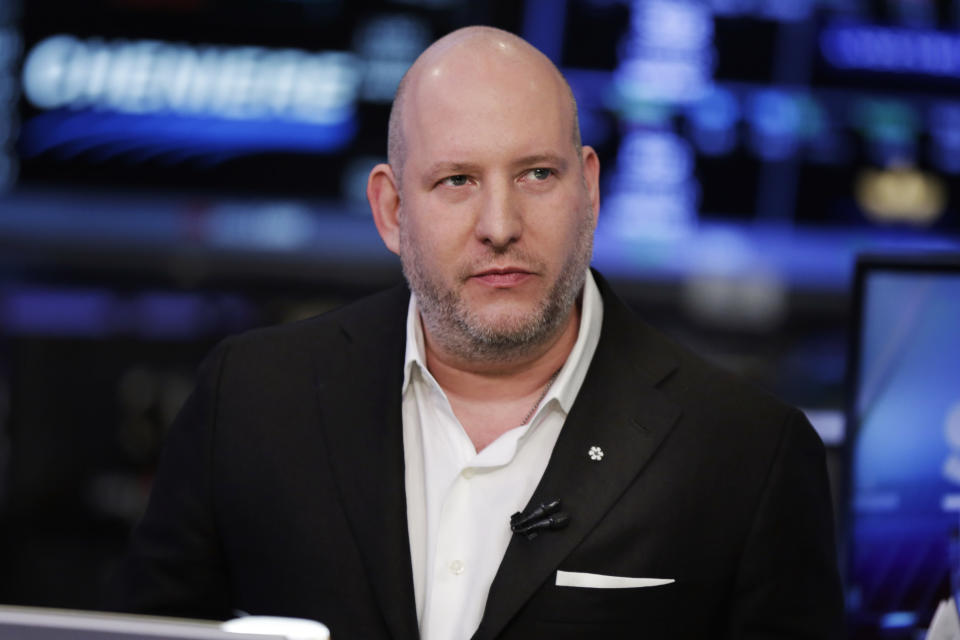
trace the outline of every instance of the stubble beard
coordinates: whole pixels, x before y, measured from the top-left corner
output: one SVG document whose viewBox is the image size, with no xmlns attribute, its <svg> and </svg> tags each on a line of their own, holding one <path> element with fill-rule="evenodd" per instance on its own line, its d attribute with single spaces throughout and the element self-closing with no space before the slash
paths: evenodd
<svg viewBox="0 0 960 640">
<path fill-rule="evenodd" d="M 575 243 L 551 288 L 527 316 L 486 319 L 471 309 L 458 290 L 447 287 L 426 269 L 422 247 L 410 238 L 407 224 L 400 224 L 400 255 L 404 275 L 417 300 L 417 306 L 426 329 L 442 349 L 455 356 L 470 362 L 496 362 L 521 357 L 548 343 L 562 331 L 581 293 L 592 254 L 593 231 L 592 214 L 589 206 L 581 212 Z M 507 255 L 525 265 L 540 266 L 522 251 L 512 245 L 503 251 L 491 251 L 491 258 Z M 472 265 L 457 274 L 456 282 L 465 282 L 470 273 L 483 269 L 486 265 Z"/>
</svg>

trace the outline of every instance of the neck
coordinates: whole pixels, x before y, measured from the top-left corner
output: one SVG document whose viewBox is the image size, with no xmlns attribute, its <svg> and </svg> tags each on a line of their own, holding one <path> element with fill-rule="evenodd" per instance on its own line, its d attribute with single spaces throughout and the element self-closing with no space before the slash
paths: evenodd
<svg viewBox="0 0 960 640">
<path fill-rule="evenodd" d="M 473 401 L 479 401 L 499 399 L 510 400 L 525 397 L 540 390 L 563 365 L 573 348 L 578 336 L 580 321 L 580 304 L 575 304 L 566 320 L 555 334 L 542 344 L 496 361 L 479 361 L 466 359 L 443 349 L 432 337 L 424 324 L 425 353 L 428 369 L 443 389 L 450 395 Z"/>
<path fill-rule="evenodd" d="M 504 358 L 497 362 L 468 360 L 441 349 L 425 328 L 424 332 L 427 367 L 445 392 L 455 415 L 478 452 L 508 431 L 525 423 L 543 396 L 544 391 L 567 359 L 577 339 L 581 312 L 577 304 L 571 311 L 567 319 L 551 339 L 533 348 L 529 348 L 511 358 Z"/>
</svg>

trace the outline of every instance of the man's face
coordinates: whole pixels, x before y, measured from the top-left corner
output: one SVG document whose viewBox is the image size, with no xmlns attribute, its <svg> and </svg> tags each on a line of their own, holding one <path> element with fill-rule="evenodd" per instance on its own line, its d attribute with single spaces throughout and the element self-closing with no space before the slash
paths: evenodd
<svg viewBox="0 0 960 640">
<path fill-rule="evenodd" d="M 400 254 L 406 278 L 417 297 L 426 326 L 435 338 L 473 358 L 490 358 L 545 342 L 564 324 L 581 289 L 591 255 L 595 213 L 572 137 L 572 110 L 569 97 L 556 78 L 542 74 L 504 74 L 503 70 L 473 67 L 469 69 L 446 68 L 419 81 L 405 110 L 406 159 L 403 172 L 400 216 Z M 588 147 L 589 162 L 597 160 Z"/>
</svg>

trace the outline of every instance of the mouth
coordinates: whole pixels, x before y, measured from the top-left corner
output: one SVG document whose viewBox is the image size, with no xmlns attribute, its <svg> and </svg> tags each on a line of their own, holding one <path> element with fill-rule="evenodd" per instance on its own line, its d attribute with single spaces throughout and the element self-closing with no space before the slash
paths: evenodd
<svg viewBox="0 0 960 640">
<path fill-rule="evenodd" d="M 485 284 L 497 288 L 507 288 L 517 286 L 533 276 L 533 272 L 521 267 L 515 267 L 510 266 L 506 267 L 485 269 L 474 274 L 470 278 Z"/>
</svg>

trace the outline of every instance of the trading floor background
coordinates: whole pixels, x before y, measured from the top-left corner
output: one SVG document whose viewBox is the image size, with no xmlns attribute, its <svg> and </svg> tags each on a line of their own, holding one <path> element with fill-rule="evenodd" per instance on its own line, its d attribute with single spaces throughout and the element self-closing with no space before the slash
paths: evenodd
<svg viewBox="0 0 960 640">
<path fill-rule="evenodd" d="M 846 511 L 848 363 L 854 259 L 862 252 L 922 253 L 960 250 L 960 0 L 493 0 L 237 0 L 0 0 L 0 603 L 96 609 L 145 500 L 164 432 L 191 387 L 202 354 L 226 334 L 315 314 L 400 280 L 399 264 L 375 233 L 363 193 L 368 170 L 385 157 L 386 120 L 396 83 L 412 61 L 434 38 L 466 24 L 492 24 L 520 34 L 551 57 L 566 75 L 578 100 L 583 139 L 600 153 L 603 183 L 594 263 L 643 317 L 698 351 L 804 409 L 827 445 L 839 514 Z M 950 590 L 946 561 L 930 600 Z"/>
</svg>

